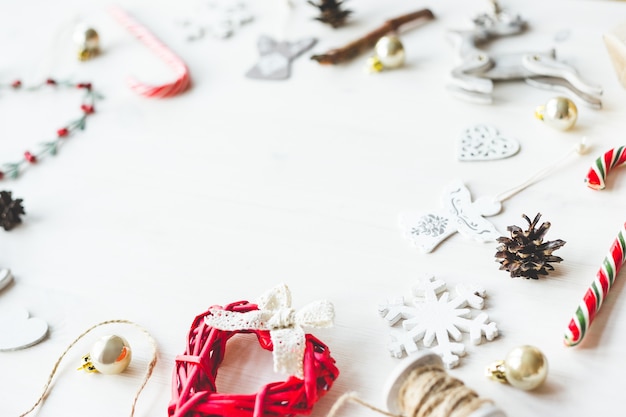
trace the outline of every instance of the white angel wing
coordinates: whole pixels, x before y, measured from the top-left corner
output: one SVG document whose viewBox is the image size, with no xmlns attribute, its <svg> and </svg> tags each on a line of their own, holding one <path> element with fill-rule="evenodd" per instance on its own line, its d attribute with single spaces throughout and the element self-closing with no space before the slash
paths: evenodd
<svg viewBox="0 0 626 417">
<path fill-rule="evenodd" d="M 497 230 L 494 225 L 483 217 L 497 214 L 501 208 L 500 202 L 487 199 L 479 199 L 473 203 L 471 200 L 471 193 L 464 184 L 459 181 L 454 181 L 445 188 L 441 201 L 442 205 L 455 224 L 456 229 L 464 236 L 480 242 L 487 242 L 494 241 L 501 235 Z"/>
<path fill-rule="evenodd" d="M 305 38 L 295 42 L 291 43 L 287 43 L 284 51 L 289 58 L 292 59 L 296 58 L 298 56 L 314 46 L 317 41 L 317 38 Z"/>
</svg>

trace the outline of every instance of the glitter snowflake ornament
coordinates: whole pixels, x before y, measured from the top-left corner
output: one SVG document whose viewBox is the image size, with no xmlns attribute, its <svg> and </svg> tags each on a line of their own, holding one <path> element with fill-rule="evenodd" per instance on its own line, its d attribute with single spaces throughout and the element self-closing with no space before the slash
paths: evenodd
<svg viewBox="0 0 626 417">
<path fill-rule="evenodd" d="M 391 342 L 388 347 L 391 354 L 398 358 L 416 352 L 420 341 L 434 352 L 438 354 L 449 369 L 458 365 L 460 356 L 465 355 L 465 346 L 462 342 L 463 333 L 467 333 L 471 342 L 476 345 L 482 343 L 483 338 L 490 341 L 499 335 L 496 323 L 490 322 L 487 313 L 481 313 L 472 318 L 472 311 L 484 309 L 485 290 L 474 285 L 461 284 L 456 286 L 456 296 L 452 298 L 443 281 L 431 276 L 423 276 L 412 289 L 412 299 L 407 303 L 403 297 L 379 305 L 379 313 L 391 327 L 400 323 L 403 330 L 392 333 Z M 432 347 L 436 339 L 437 345 Z"/>
</svg>

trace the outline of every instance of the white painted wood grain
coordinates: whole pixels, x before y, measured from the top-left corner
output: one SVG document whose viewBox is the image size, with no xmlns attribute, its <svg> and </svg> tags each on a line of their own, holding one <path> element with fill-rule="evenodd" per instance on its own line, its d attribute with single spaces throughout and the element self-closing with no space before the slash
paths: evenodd
<svg viewBox="0 0 626 417">
<path fill-rule="evenodd" d="M 106 2 L 0 3 L 0 45 L 3 57 L 0 80 L 34 76 L 46 46 L 40 39 L 76 15 L 99 28 L 105 52 L 99 59 L 81 65 L 73 61 L 71 45 L 60 43 L 53 75 L 90 80 L 105 95 L 87 129 L 69 140 L 58 156 L 33 167 L 17 181 L 0 184 L 25 201 L 25 224 L 0 237 L 0 265 L 12 269 L 16 283 L 0 293 L 0 304 L 22 306 L 51 325 L 48 340 L 27 350 L 0 354 L 0 416 L 15 416 L 32 405 L 56 357 L 77 334 L 98 321 L 115 318 L 131 319 L 151 330 L 161 347 L 154 377 L 139 401 L 137 416 L 166 416 L 174 357 L 184 350 L 185 334 L 194 316 L 212 305 L 254 298 L 281 281 L 290 285 L 296 307 L 323 297 L 336 303 L 336 328 L 315 332 L 331 349 L 342 372 L 332 391 L 319 404 L 312 416 L 323 417 L 336 397 L 351 389 L 382 406 L 384 379 L 397 362 L 386 353 L 387 325 L 377 316 L 376 304 L 406 291 L 420 274 L 433 273 L 450 285 L 473 280 L 487 289 L 487 310 L 502 332 L 497 341 L 468 348 L 471 352 L 452 373 L 487 398 L 493 398 L 511 417 L 561 415 L 618 415 L 623 401 L 614 394 L 624 370 L 625 280 L 620 276 L 582 346 L 566 349 L 562 343 L 564 329 L 624 219 L 626 178 L 616 169 L 603 192 L 592 192 L 582 183 L 591 161 L 609 148 L 624 144 L 626 98 L 602 43 L 602 33 L 624 20 L 626 4 L 585 0 L 509 4 L 530 21 L 530 31 L 524 37 L 493 43 L 498 51 L 557 47 L 559 57 L 575 65 L 584 77 L 605 87 L 603 111 L 580 108 L 578 127 L 567 133 L 551 130 L 533 118 L 533 109 L 554 94 L 517 83 L 495 86 L 495 105 L 483 106 L 458 101 L 445 93 L 445 77 L 455 58 L 443 35 L 446 28 L 461 25 L 485 3 L 444 0 L 431 4 L 365 0 L 348 4 L 355 12 L 352 24 L 336 31 L 309 20 L 316 11 L 299 1 L 285 35 L 320 37 L 315 53 L 340 45 L 379 25 L 385 18 L 430 5 L 439 19 L 403 35 L 408 67 L 376 75 L 364 74 L 365 57 L 338 67 L 321 67 L 303 57 L 294 62 L 291 81 L 282 83 L 250 81 L 242 75 L 256 60 L 256 36 L 278 30 L 269 0 L 254 3 L 258 19 L 226 43 L 210 39 L 186 44 L 172 16 L 184 13 L 184 5 L 138 1 L 121 3 L 139 20 L 147 24 L 189 64 L 194 84 L 188 94 L 160 102 L 135 96 L 124 84 L 127 73 L 147 80 L 168 75 L 148 53 L 104 12 Z M 560 171 L 505 202 L 502 214 L 490 218 L 501 232 L 539 211 L 552 225 L 548 238 L 568 241 L 558 254 L 565 259 L 551 277 L 536 281 L 509 278 L 494 261 L 495 246 L 452 236 L 431 254 L 421 255 L 404 240 L 395 223 L 399 211 L 437 209 L 440 190 L 453 179 L 463 179 L 474 196 L 492 195 L 508 189 L 565 152 L 585 134 L 594 151 L 564 165 Z M 126 374 L 110 377 L 79 374 L 73 369 L 90 345 L 87 339 L 69 355 L 38 417 L 89 414 L 94 417 L 126 414 L 151 351 L 141 335 L 116 327 L 133 345 L 135 360 Z M 547 385 L 529 394 L 484 379 L 483 367 L 522 343 L 539 346 L 551 362 Z M 221 392 L 254 392 L 262 384 L 282 377 L 271 372 L 271 356 L 245 340 L 234 342 L 218 379 Z M 506 160 L 468 164 L 455 160 L 455 142 L 462 130 L 477 123 L 490 123 L 521 141 L 521 152 Z M 60 121 L 35 105 L 32 125 L 16 123 L 25 110 L 3 93 L 0 97 L 1 161 L 10 160 L 9 149 L 29 148 L 44 139 L 35 129 L 57 130 Z M 340 416 L 369 416 L 373 413 L 350 406 Z M 556 43 L 553 36 L 565 28 L 572 32 L 565 41 Z"/>
</svg>

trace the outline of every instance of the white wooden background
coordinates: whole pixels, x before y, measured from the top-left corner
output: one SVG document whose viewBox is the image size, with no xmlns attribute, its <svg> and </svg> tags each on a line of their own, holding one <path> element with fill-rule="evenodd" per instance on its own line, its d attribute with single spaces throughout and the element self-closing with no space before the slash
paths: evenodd
<svg viewBox="0 0 626 417">
<path fill-rule="evenodd" d="M 349 389 L 382 406 L 382 384 L 397 362 L 386 351 L 388 328 L 377 313 L 377 303 L 407 293 L 419 275 L 430 272 L 452 285 L 473 280 L 488 290 L 487 311 L 502 331 L 497 341 L 468 348 L 469 353 L 451 373 L 484 396 L 494 399 L 511 416 L 619 415 L 623 402 L 618 394 L 626 366 L 622 355 L 626 337 L 626 290 L 620 277 L 582 345 L 573 349 L 562 346 L 564 329 L 625 218 L 626 175 L 615 172 L 602 192 L 589 191 L 582 182 L 592 161 L 607 149 L 624 144 L 626 95 L 615 75 L 600 35 L 626 19 L 626 3 L 598 0 L 505 2 L 531 22 L 528 34 L 494 43 L 493 50 L 543 50 L 555 46 L 559 57 L 575 66 L 586 79 L 604 85 L 604 110 L 594 111 L 581 106 L 577 128 L 567 133 L 552 130 L 533 118 L 534 108 L 556 94 L 516 82 L 496 86 L 494 105 L 474 105 L 450 97 L 443 87 L 455 56 L 444 38 L 444 29 L 462 26 L 488 3 L 479 0 L 422 2 L 360 0 L 346 3 L 355 12 L 350 25 L 337 31 L 311 20 L 316 10 L 299 0 L 288 21 L 280 0 L 251 2 L 257 19 L 227 42 L 209 39 L 187 44 L 179 20 L 193 16 L 194 4 L 146 1 L 123 2 L 122 6 L 149 27 L 190 65 L 194 87 L 182 96 L 160 102 L 135 96 L 124 83 L 127 75 L 154 82 L 169 79 L 169 70 L 106 13 L 107 1 L 0 2 L 0 80 L 34 82 L 48 76 L 90 81 L 105 95 L 85 131 L 72 137 L 58 155 L 30 168 L 20 179 L 0 184 L 25 202 L 24 224 L 0 237 L 0 264 L 13 270 L 16 283 L 0 293 L 0 309 L 20 305 L 50 324 L 49 337 L 38 346 L 0 355 L 0 416 L 17 416 L 35 401 L 55 359 L 75 336 L 96 322 L 114 318 L 132 319 L 149 329 L 159 343 L 159 363 L 139 403 L 137 416 L 164 416 L 170 397 L 170 377 L 176 355 L 183 352 L 186 332 L 194 317 L 211 305 L 256 297 L 281 281 L 290 285 L 296 307 L 323 297 L 336 306 L 336 328 L 315 332 L 331 349 L 341 373 L 331 392 L 319 402 L 312 416 L 324 417 L 335 399 Z M 509 278 L 494 261 L 495 244 L 477 244 L 454 235 L 430 255 L 419 254 L 401 235 L 395 223 L 400 211 L 437 209 L 440 191 L 451 179 L 463 179 L 475 197 L 500 193 L 561 156 L 584 135 L 593 147 L 589 155 L 571 159 L 562 169 L 506 202 L 502 213 L 491 219 L 501 232 L 540 211 L 552 225 L 548 238 L 568 241 L 558 253 L 564 260 L 550 277 L 537 281 Z M 70 352 L 38 417 L 88 414 L 94 417 L 126 415 L 150 354 L 145 338 L 133 329 L 121 326 L 100 329 Z M 252 81 L 242 75 L 257 61 L 256 38 L 264 33 L 283 38 L 319 37 L 316 54 L 343 44 L 380 25 L 385 19 L 425 7 L 431 8 L 438 19 L 402 36 L 408 57 L 406 68 L 378 75 L 364 74 L 365 56 L 340 67 L 322 67 L 304 57 L 294 62 L 292 79 L 284 82 Z M 77 114 L 78 95 L 1 92 L 0 99 L 0 153 L 2 162 L 13 160 Z M 551 363 L 547 383 L 535 392 L 524 392 L 484 379 L 483 367 L 522 343 L 541 347 Z M 253 392 L 267 382 L 284 379 L 271 371 L 271 356 L 246 337 L 232 344 L 218 379 L 221 392 Z M 509 160 L 461 164 L 454 158 L 455 141 L 462 130 L 476 123 L 490 123 L 521 142 L 521 152 Z M 76 373 L 75 366 L 99 334 L 123 334 L 133 343 L 135 359 L 128 372 L 114 377 Z M 69 34 L 77 21 L 90 23 L 100 31 L 104 54 L 92 62 L 76 63 Z M 350 406 L 340 416 L 374 415 Z M 570 35 L 563 41 L 554 41 L 563 30 Z"/>
</svg>

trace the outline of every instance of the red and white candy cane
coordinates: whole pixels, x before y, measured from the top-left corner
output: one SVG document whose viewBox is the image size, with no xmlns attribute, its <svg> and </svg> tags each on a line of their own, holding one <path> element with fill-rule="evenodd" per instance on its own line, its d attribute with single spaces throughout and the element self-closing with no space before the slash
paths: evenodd
<svg viewBox="0 0 626 417">
<path fill-rule="evenodd" d="M 587 186 L 595 190 L 601 190 L 605 188 L 605 181 L 608 174 L 612 169 L 625 163 L 626 161 L 626 146 L 622 146 L 620 147 L 611 149 L 602 156 L 596 159 L 595 163 L 590 169 L 585 180 Z"/>
<path fill-rule="evenodd" d="M 580 343 L 587 332 L 591 324 L 613 284 L 618 273 L 625 260 L 626 236 L 626 224 L 624 224 L 618 234 L 611 246 L 608 254 L 604 259 L 595 279 L 587 290 L 580 304 L 570 322 L 566 331 L 564 341 L 567 346 L 574 346 Z"/>
<path fill-rule="evenodd" d="M 131 77 L 129 81 L 130 88 L 137 93 L 150 98 L 165 98 L 177 95 L 185 91 L 190 85 L 191 81 L 189 71 L 185 63 L 165 45 L 160 41 L 145 27 L 140 24 L 119 7 L 115 6 L 108 9 L 113 17 L 144 44 L 153 51 L 166 63 L 174 70 L 177 76 L 176 80 L 170 83 L 155 86 L 146 84 Z"/>
</svg>

